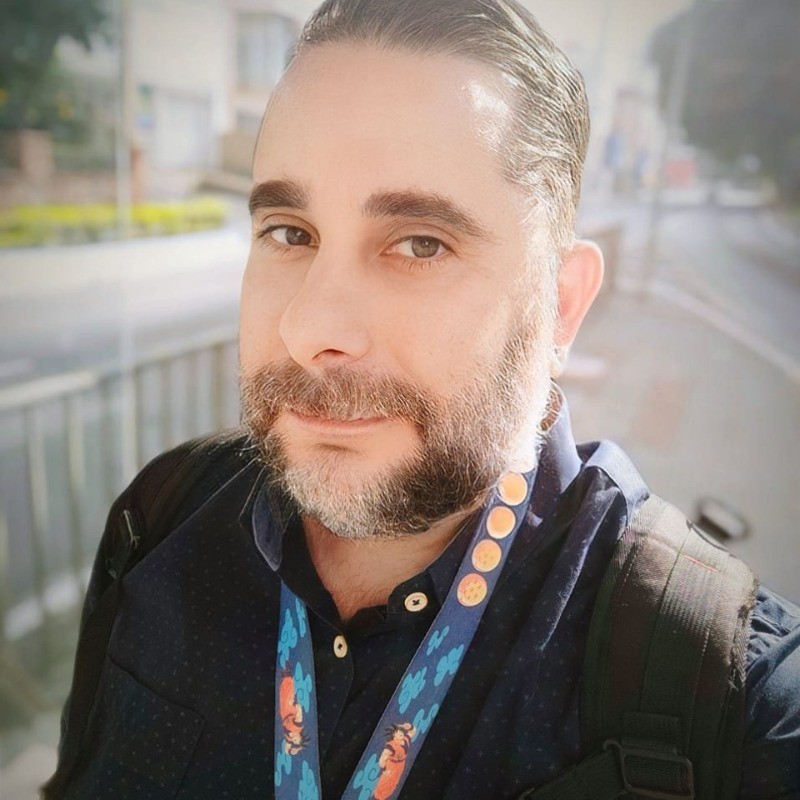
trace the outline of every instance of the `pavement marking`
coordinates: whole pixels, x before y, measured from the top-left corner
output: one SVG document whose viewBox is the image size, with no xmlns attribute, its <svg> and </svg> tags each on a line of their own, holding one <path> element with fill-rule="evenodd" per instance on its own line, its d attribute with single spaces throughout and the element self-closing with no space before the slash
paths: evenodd
<svg viewBox="0 0 800 800">
<path fill-rule="evenodd" d="M 724 333 L 782 372 L 789 381 L 796 385 L 800 385 L 800 363 L 791 356 L 755 333 L 747 329 L 723 313 L 689 293 L 668 282 L 662 281 L 655 281 L 650 285 L 649 292 L 687 311 L 718 330 Z"/>
</svg>

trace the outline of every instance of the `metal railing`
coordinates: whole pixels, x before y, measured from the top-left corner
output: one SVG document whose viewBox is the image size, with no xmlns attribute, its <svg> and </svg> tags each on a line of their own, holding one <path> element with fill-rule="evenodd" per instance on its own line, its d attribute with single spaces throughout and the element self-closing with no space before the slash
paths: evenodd
<svg viewBox="0 0 800 800">
<path fill-rule="evenodd" d="M 0 519 L 0 695 L 11 685 L 18 695 L 13 700 L 33 711 L 42 704 L 14 653 L 14 644 L 35 633 L 39 640 L 40 661 L 46 669 L 51 664 L 54 617 L 81 602 L 92 558 L 101 534 L 104 517 L 112 500 L 150 458 L 187 438 L 238 424 L 235 327 L 226 327 L 154 350 L 130 363 L 71 372 L 0 389 L 0 450 L 3 462 L 4 486 Z"/>
</svg>

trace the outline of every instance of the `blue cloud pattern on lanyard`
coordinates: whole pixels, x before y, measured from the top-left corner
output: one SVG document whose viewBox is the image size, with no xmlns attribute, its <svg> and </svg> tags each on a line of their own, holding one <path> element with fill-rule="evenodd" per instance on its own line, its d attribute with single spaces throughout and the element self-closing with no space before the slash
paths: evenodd
<svg viewBox="0 0 800 800">
<path fill-rule="evenodd" d="M 407 674 L 402 683 L 399 701 L 399 709 L 401 713 L 405 712 L 412 701 L 417 698 L 426 685 L 425 676 L 427 672 L 427 667 L 423 667 L 421 670 L 413 674 Z"/>
</svg>

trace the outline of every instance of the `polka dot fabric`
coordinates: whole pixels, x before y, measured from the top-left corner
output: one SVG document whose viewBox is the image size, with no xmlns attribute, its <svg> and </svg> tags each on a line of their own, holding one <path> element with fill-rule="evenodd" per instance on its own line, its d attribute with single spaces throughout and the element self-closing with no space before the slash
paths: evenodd
<svg viewBox="0 0 800 800">
<path fill-rule="evenodd" d="M 278 525 L 249 473 L 225 485 L 124 577 L 123 596 L 86 739 L 86 755 L 69 780 L 66 798 L 129 800 L 264 800 L 273 796 L 275 668 L 281 578 L 306 603 L 313 643 L 318 698 L 322 799 L 339 799 L 381 714 L 447 595 L 474 529 L 468 527 L 429 568 L 396 587 L 385 607 L 364 609 L 344 627 L 331 598 L 315 574 L 298 521 Z M 549 437 L 539 468 L 532 502 L 482 620 L 402 790 L 401 800 L 515 800 L 526 790 L 546 782 L 579 758 L 579 694 L 585 639 L 594 599 L 621 530 L 646 490 L 640 480 L 621 485 L 614 480 L 613 462 L 625 456 L 606 443 L 575 449 L 564 410 Z M 762 591 L 750 641 L 748 683 L 750 706 L 743 800 L 761 800 L 800 792 L 800 672 L 794 668 L 800 648 L 800 611 Z M 482 577 L 492 557 L 490 548 L 473 562 L 475 576 Z M 428 601 L 423 609 L 407 609 L 406 598 L 422 592 Z M 335 651 L 336 636 L 344 636 L 347 651 L 340 657 Z M 494 530 L 502 538 L 503 519 Z M 490 533 L 485 541 L 503 544 Z"/>
</svg>

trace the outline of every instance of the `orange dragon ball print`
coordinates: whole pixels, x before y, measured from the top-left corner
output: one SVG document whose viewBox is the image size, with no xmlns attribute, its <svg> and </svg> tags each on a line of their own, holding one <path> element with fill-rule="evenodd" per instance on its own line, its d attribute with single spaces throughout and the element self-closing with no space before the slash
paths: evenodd
<svg viewBox="0 0 800 800">
<path fill-rule="evenodd" d="M 411 743 L 417 735 L 417 730 L 411 723 L 405 722 L 398 724 L 393 724 L 386 731 L 386 743 L 379 759 L 378 764 L 380 774 L 373 791 L 371 800 L 388 800 L 396 790 L 404 773 L 406 760 Z"/>
<path fill-rule="evenodd" d="M 523 502 L 527 494 L 527 483 L 523 475 L 516 473 L 508 473 L 501 478 L 498 487 L 499 494 L 502 500 L 507 504 L 512 506 L 516 506 Z"/>
<path fill-rule="evenodd" d="M 283 748 L 288 755 L 296 755 L 306 746 L 306 738 L 303 728 L 303 707 L 297 702 L 294 679 L 292 673 L 284 669 L 281 674 L 281 679 L 279 689 L 279 711 L 282 723 L 284 741 Z"/>
<path fill-rule="evenodd" d="M 497 539 L 502 539 L 506 537 L 511 533 L 515 526 L 516 520 L 514 512 L 509 508 L 505 506 L 497 506 L 491 510 L 487 518 L 486 523 L 487 531 L 492 538 Z"/>
<path fill-rule="evenodd" d="M 478 543 L 474 549 L 472 555 L 472 563 L 476 570 L 480 572 L 490 572 L 498 566 L 502 558 L 502 551 L 499 545 L 495 541 L 486 539 Z"/>
<path fill-rule="evenodd" d="M 477 606 L 485 599 L 488 589 L 486 581 L 482 576 L 476 573 L 471 573 L 463 577 L 457 589 L 457 597 L 460 603 L 467 607 Z"/>
</svg>

